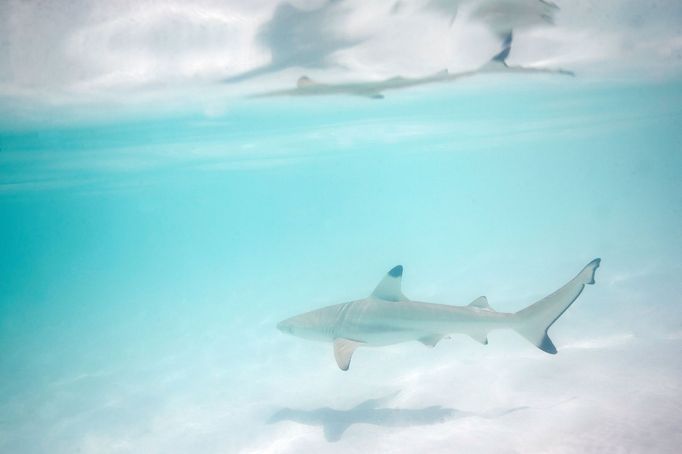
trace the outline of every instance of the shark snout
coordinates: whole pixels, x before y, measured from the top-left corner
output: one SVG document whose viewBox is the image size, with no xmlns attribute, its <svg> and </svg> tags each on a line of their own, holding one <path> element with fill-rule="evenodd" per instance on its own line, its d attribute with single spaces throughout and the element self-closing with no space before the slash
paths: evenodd
<svg viewBox="0 0 682 454">
<path fill-rule="evenodd" d="M 279 331 L 286 333 L 291 333 L 292 331 L 292 326 L 289 320 L 285 320 L 280 322 L 276 326 Z"/>
</svg>

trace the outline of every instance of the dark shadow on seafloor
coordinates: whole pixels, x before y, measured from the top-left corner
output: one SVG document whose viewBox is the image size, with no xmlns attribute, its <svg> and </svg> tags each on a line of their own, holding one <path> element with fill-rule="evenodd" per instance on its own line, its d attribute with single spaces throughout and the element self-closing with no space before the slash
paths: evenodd
<svg viewBox="0 0 682 454">
<path fill-rule="evenodd" d="M 387 427 L 405 427 L 438 424 L 466 417 L 495 418 L 529 407 L 515 407 L 507 409 L 489 411 L 480 413 L 464 411 L 438 406 L 412 409 L 408 408 L 390 408 L 383 406 L 396 395 L 394 394 L 383 398 L 367 400 L 348 410 L 338 410 L 326 407 L 310 410 L 300 410 L 288 408 L 283 408 L 274 413 L 267 422 L 271 424 L 284 421 L 291 421 L 312 426 L 322 426 L 326 441 L 335 442 L 341 439 L 345 431 L 354 424 L 368 424 Z"/>
</svg>

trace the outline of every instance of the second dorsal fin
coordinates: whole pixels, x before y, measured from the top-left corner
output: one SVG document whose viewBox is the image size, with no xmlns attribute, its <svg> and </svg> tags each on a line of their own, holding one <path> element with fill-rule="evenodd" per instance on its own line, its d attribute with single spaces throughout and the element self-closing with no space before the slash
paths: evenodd
<svg viewBox="0 0 682 454">
<path fill-rule="evenodd" d="M 467 306 L 472 307 L 488 310 L 493 310 L 489 305 L 486 297 L 485 296 L 481 296 L 473 301 Z"/>
<path fill-rule="evenodd" d="M 300 77 L 297 81 L 297 88 L 304 88 L 316 85 L 318 84 L 306 75 Z"/>
<path fill-rule="evenodd" d="M 401 287 L 401 283 L 403 271 L 402 265 L 397 265 L 387 273 L 377 286 L 371 295 L 372 297 L 388 301 L 404 301 L 409 300 L 402 294 Z"/>
<path fill-rule="evenodd" d="M 444 336 L 440 334 L 431 334 L 433 335 L 429 335 L 419 338 L 418 341 L 428 347 L 432 347 L 432 348 L 436 346 L 440 340 L 442 340 Z"/>
</svg>

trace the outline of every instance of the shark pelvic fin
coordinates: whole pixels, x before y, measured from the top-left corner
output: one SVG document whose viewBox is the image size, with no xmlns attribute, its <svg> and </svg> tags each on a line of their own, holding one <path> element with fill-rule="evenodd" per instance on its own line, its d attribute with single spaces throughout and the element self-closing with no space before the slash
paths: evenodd
<svg viewBox="0 0 682 454">
<path fill-rule="evenodd" d="M 493 310 L 488 303 L 488 301 L 486 297 L 485 296 L 481 296 L 473 301 L 467 306 L 472 307 L 488 310 Z"/>
<path fill-rule="evenodd" d="M 364 343 L 348 339 L 342 338 L 338 338 L 334 340 L 334 354 L 337 364 L 341 370 L 345 371 L 348 370 L 353 354 L 356 349 Z"/>
<path fill-rule="evenodd" d="M 432 347 L 432 348 L 436 346 L 440 340 L 442 340 L 444 336 L 440 334 L 435 334 L 426 336 L 423 337 L 418 339 L 421 343 L 425 345 L 425 346 Z"/>
<path fill-rule="evenodd" d="M 488 345 L 488 339 L 486 334 L 484 333 L 478 333 L 476 334 L 470 334 L 470 337 L 474 340 L 484 345 Z"/>
<path fill-rule="evenodd" d="M 336 423 L 325 423 L 323 427 L 324 434 L 326 441 L 331 442 L 335 442 L 340 440 L 345 432 L 349 426 L 349 424 L 342 422 Z"/>
<path fill-rule="evenodd" d="M 402 294 L 401 287 L 401 283 L 403 271 L 403 267 L 401 265 L 397 265 L 389 271 L 377 286 L 371 295 L 372 297 L 388 301 L 407 301 L 408 299 Z"/>
</svg>

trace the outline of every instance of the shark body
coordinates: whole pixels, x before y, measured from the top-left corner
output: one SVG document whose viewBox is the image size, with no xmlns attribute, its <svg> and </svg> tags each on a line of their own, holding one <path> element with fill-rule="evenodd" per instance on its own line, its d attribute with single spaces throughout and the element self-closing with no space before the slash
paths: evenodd
<svg viewBox="0 0 682 454">
<path fill-rule="evenodd" d="M 510 51 L 506 48 L 498 54 L 489 62 L 477 69 L 455 73 L 450 73 L 446 69 L 424 77 L 410 78 L 399 76 L 379 81 L 336 83 L 324 83 L 315 81 L 306 76 L 301 76 L 298 80 L 295 88 L 278 90 L 254 94 L 251 98 L 275 97 L 284 96 L 309 96 L 348 95 L 359 96 L 374 99 L 384 99 L 383 91 L 405 89 L 428 84 L 453 82 L 463 78 L 492 73 L 538 73 L 574 76 L 574 72 L 558 68 L 548 68 L 513 65 L 509 65 L 505 60 Z"/>
<path fill-rule="evenodd" d="M 384 99 L 383 91 L 395 90 L 430 84 L 452 82 L 464 78 L 479 75 L 494 73 L 529 73 L 552 74 L 574 76 L 573 72 L 565 69 L 515 65 L 508 64 L 507 59 L 511 51 L 513 36 L 513 31 L 509 30 L 501 36 L 502 40 L 502 49 L 485 64 L 476 69 L 454 73 L 450 72 L 446 69 L 427 76 L 412 78 L 398 76 L 378 81 L 351 82 L 341 83 L 324 83 L 313 80 L 306 76 L 301 76 L 298 80 L 295 88 L 278 90 L 253 94 L 250 98 L 256 98 L 286 96 L 306 96 L 349 95 L 360 96 L 375 99 Z"/>
<path fill-rule="evenodd" d="M 335 360 L 340 369 L 348 370 L 354 350 L 362 346 L 378 347 L 416 340 L 428 346 L 434 346 L 445 336 L 455 333 L 466 334 L 482 344 L 488 344 L 487 336 L 490 331 L 498 329 L 513 329 L 546 353 L 554 354 L 558 351 L 547 334 L 549 328 L 579 296 L 586 285 L 595 283 L 594 276 L 601 259 L 594 259 L 581 270 L 573 279 L 553 293 L 520 311 L 513 313 L 498 312 L 492 309 L 483 295 L 466 306 L 453 306 L 414 301 L 407 298 L 401 291 L 402 266 L 398 265 L 389 271 L 369 297 L 355 301 L 329 306 L 286 319 L 277 325 L 280 331 L 311 340 L 333 342 Z"/>
<path fill-rule="evenodd" d="M 294 96 L 312 96 L 345 94 L 365 97 L 373 99 L 384 99 L 383 91 L 401 89 L 427 84 L 451 81 L 458 78 L 473 75 L 475 71 L 452 74 L 444 70 L 427 76 L 416 78 L 408 78 L 399 76 L 379 81 L 355 82 L 332 84 L 317 82 L 306 76 L 299 77 L 295 88 L 267 92 L 254 95 L 251 97 Z"/>
</svg>

